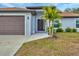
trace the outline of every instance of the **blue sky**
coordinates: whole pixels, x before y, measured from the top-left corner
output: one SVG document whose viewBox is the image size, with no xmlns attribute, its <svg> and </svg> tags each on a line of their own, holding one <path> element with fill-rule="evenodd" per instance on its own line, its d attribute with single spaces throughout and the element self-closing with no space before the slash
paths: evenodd
<svg viewBox="0 0 79 59">
<path fill-rule="evenodd" d="M 66 8 L 78 8 L 79 6 L 79 4 L 77 3 L 0 3 L 0 8 L 11 7 L 22 7 L 35 6 L 46 6 L 55 5 L 58 9 L 63 10 Z"/>
</svg>

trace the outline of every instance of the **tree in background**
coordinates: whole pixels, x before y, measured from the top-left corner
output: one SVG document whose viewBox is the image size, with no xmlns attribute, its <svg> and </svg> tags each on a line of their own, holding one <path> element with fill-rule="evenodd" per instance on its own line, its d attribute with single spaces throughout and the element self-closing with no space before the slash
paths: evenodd
<svg viewBox="0 0 79 59">
<path fill-rule="evenodd" d="M 77 13 L 79 13 L 79 8 L 72 8 L 72 12 Z"/>
<path fill-rule="evenodd" d="M 68 12 L 72 12 L 72 9 L 71 8 L 67 8 L 63 11 Z"/>
<path fill-rule="evenodd" d="M 67 8 L 63 11 L 68 12 L 79 13 L 79 8 Z"/>
</svg>

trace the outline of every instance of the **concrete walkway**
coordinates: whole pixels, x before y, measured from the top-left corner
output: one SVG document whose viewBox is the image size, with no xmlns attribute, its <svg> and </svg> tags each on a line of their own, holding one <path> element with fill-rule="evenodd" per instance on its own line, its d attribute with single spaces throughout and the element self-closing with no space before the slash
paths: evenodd
<svg viewBox="0 0 79 59">
<path fill-rule="evenodd" d="M 37 33 L 35 34 L 34 34 L 29 37 L 27 37 L 27 40 L 26 38 L 24 42 L 27 42 L 39 39 L 48 37 L 50 36 L 46 33 Z"/>
</svg>

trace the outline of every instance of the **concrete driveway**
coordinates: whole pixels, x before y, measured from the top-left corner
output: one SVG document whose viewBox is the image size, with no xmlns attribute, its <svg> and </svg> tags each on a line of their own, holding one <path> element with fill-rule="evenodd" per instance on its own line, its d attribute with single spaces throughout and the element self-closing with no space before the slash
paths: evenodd
<svg viewBox="0 0 79 59">
<path fill-rule="evenodd" d="M 23 43 L 23 42 L 25 38 L 25 36 L 21 35 L 0 35 L 0 56 L 12 56 Z"/>
</svg>

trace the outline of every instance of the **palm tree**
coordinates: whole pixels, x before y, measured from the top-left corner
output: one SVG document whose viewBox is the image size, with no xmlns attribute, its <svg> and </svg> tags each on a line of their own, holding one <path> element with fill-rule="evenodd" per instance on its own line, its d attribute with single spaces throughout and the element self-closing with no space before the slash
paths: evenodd
<svg viewBox="0 0 79 59">
<path fill-rule="evenodd" d="M 43 8 L 44 11 L 43 15 L 44 19 L 49 21 L 49 26 L 48 29 L 49 27 L 48 31 L 50 31 L 48 33 L 53 35 L 54 23 L 55 21 L 60 19 L 61 17 L 58 12 L 58 8 L 57 10 L 55 6 L 48 6 Z M 50 24 L 52 21 L 52 25 Z"/>
</svg>

